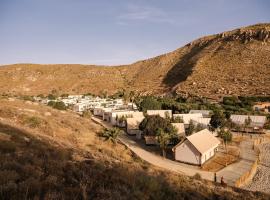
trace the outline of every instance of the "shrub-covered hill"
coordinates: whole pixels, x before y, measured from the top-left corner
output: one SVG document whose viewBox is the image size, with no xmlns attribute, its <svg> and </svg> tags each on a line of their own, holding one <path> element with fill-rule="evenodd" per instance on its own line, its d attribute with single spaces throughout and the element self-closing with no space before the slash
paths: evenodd
<svg viewBox="0 0 270 200">
<path fill-rule="evenodd" d="M 47 107 L 17 100 L 2 100 L 0 102 L 0 199 L 106 199 L 201 199 L 269 199 L 268 195 L 230 188 L 224 188 L 218 185 L 176 174 L 156 168 L 140 160 L 122 145 L 118 143 L 114 144 L 96 136 L 96 134 L 101 128 L 88 119 L 78 117 L 73 113 L 57 111 Z"/>
<path fill-rule="evenodd" d="M 210 98 L 219 99 L 224 96 L 233 95 L 237 96 L 250 95 L 269 95 L 270 75 L 270 24 L 259 24 L 251 26 L 245 27 L 221 33 L 200 38 L 172 52 L 149 59 L 137 62 L 130 65 L 110 67 L 100 66 L 78 65 L 46 65 L 24 64 L 9 65 L 0 67 L 0 93 L 23 94 L 32 95 L 47 94 L 56 89 L 60 94 L 67 93 L 71 94 L 86 93 L 90 92 L 98 94 L 106 92 L 111 94 L 122 88 L 135 91 L 144 94 L 164 94 L 174 92 L 188 96 L 201 96 Z"/>
</svg>

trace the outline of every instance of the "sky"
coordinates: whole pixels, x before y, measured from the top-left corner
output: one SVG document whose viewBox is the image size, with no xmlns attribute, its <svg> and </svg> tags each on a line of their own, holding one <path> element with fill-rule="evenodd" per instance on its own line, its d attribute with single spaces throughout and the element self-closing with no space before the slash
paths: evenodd
<svg viewBox="0 0 270 200">
<path fill-rule="evenodd" d="M 128 64 L 140 60 L 152 57 L 172 51 L 202 36 L 221 32 L 252 24 L 270 22 L 270 0 L 265 0 L 0 0 L 0 64 L 27 63 L 53 64 L 60 63 L 72 63 L 106 65 Z"/>
</svg>

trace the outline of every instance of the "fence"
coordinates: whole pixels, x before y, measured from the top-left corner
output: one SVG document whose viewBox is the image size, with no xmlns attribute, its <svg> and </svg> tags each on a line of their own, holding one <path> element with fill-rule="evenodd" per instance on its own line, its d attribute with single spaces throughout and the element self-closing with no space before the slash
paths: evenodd
<svg viewBox="0 0 270 200">
<path fill-rule="evenodd" d="M 236 180 L 235 185 L 237 187 L 241 187 L 243 185 L 249 180 L 253 177 L 256 172 L 257 168 L 260 158 L 259 154 L 259 150 L 257 146 L 262 143 L 264 142 L 264 138 L 258 138 L 253 141 L 253 148 L 256 152 L 258 156 L 252 165 L 250 169 L 250 170 L 245 173 L 239 178 Z"/>
</svg>

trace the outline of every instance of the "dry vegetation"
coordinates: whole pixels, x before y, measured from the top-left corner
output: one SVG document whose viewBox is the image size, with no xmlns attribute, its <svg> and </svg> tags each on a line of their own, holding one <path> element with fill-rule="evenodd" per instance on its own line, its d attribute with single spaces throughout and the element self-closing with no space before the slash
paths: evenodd
<svg viewBox="0 0 270 200">
<path fill-rule="evenodd" d="M 1 99 L 0 104 L 0 199 L 242 199 L 243 195 L 247 199 L 268 199 L 269 197 L 260 193 L 254 193 L 238 189 L 226 188 L 206 182 L 178 175 L 157 169 L 142 161 L 136 157 L 127 149 L 123 145 L 106 142 L 95 135 L 101 128 L 88 119 L 78 117 L 73 113 L 54 110 L 48 107 L 24 101 Z"/>
<path fill-rule="evenodd" d="M 205 163 L 202 167 L 203 170 L 208 171 L 216 172 L 229 165 L 237 161 L 239 158 L 240 151 L 238 147 L 228 145 L 227 149 L 227 153 L 225 150 L 221 151 L 218 151 L 215 155 L 215 156 Z"/>
<path fill-rule="evenodd" d="M 269 58 L 270 50 L 270 24 L 260 24 L 201 38 L 190 43 L 185 46 L 174 51 L 157 57 L 135 63 L 130 65 L 113 67 L 106 67 L 75 65 L 44 65 L 20 64 L 0 67 L 0 92 L 4 93 L 19 94 L 33 94 L 37 95 L 41 93 L 48 94 L 55 88 L 60 93 L 85 93 L 90 92 L 98 94 L 102 92 L 114 93 L 119 89 L 123 88 L 137 91 L 143 94 L 162 94 L 174 91 L 184 95 L 190 95 L 203 96 L 216 99 L 228 95 L 259 95 L 270 94 L 268 87 L 270 84 L 270 62 Z"/>
</svg>

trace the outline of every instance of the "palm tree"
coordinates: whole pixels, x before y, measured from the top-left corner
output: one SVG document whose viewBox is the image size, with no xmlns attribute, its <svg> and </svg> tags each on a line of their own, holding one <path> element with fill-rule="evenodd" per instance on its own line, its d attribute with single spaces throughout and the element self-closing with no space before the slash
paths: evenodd
<svg viewBox="0 0 270 200">
<path fill-rule="evenodd" d="M 250 125 L 251 123 L 251 119 L 249 115 L 247 119 L 245 119 L 244 125 L 244 129 L 247 134 L 247 129 Z"/>
<path fill-rule="evenodd" d="M 227 154 L 227 142 L 230 142 L 232 139 L 232 135 L 230 131 L 228 130 L 226 130 L 222 128 L 219 132 L 219 136 L 222 138 L 225 145 L 225 148 Z"/>
<path fill-rule="evenodd" d="M 105 138 L 106 142 L 108 140 L 114 143 L 116 143 L 117 138 L 122 131 L 119 129 L 114 127 L 114 128 L 109 129 L 105 128 L 101 133 L 101 136 Z"/>
<path fill-rule="evenodd" d="M 163 157 L 166 158 L 166 150 L 169 143 L 171 139 L 171 137 L 168 133 L 164 132 L 164 130 L 159 128 L 157 132 L 158 140 L 160 147 L 161 148 Z"/>
</svg>

